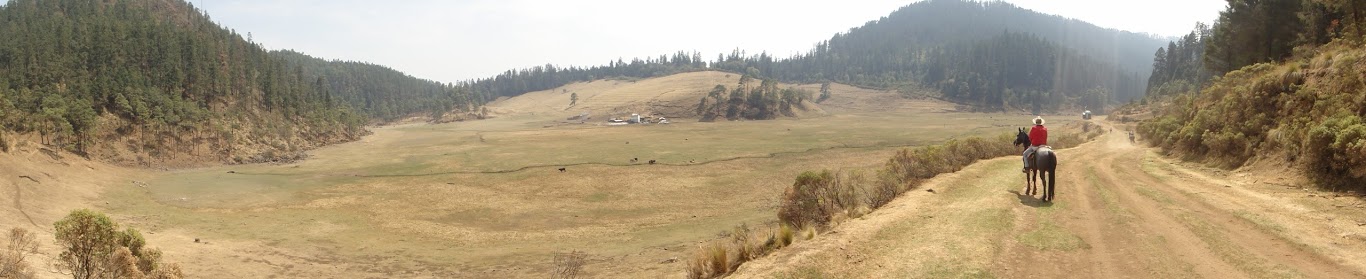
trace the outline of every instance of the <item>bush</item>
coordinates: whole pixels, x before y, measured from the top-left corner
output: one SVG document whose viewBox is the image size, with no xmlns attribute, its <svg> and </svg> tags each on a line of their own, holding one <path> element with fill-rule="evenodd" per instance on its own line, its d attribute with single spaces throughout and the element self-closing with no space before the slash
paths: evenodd
<svg viewBox="0 0 1366 279">
<path fill-rule="evenodd" d="M 35 234 L 24 229 L 18 227 L 11 229 L 9 237 L 9 242 L 2 254 L 0 254 L 0 278 L 35 278 L 35 272 L 31 270 L 27 261 L 27 256 L 32 255 L 37 253 L 37 239 Z"/>
<path fill-rule="evenodd" d="M 161 254 L 159 250 L 145 248 L 145 241 L 139 231 L 130 228 L 119 232 L 119 226 L 103 214 L 86 209 L 80 209 L 71 212 L 68 216 L 54 224 L 57 243 L 62 251 L 58 258 L 59 269 L 70 272 L 75 279 L 139 277 L 149 274 L 155 278 L 181 278 L 178 266 L 161 267 Z M 134 268 L 130 269 L 128 263 L 133 263 Z M 121 254 L 126 249 L 128 254 Z"/>
<path fill-rule="evenodd" d="M 1345 186 L 1360 186 L 1366 176 L 1366 125 L 1359 116 L 1352 115 L 1343 117 L 1333 117 L 1309 130 L 1307 140 L 1302 148 L 1306 153 L 1306 166 L 1309 176 L 1318 183 L 1333 188 L 1341 188 Z"/>
<path fill-rule="evenodd" d="M 904 182 L 898 177 L 886 171 L 881 171 L 876 181 L 872 183 L 870 189 L 865 192 L 864 199 L 865 204 L 871 208 L 879 208 L 895 199 L 900 194 L 904 191 Z"/>
<path fill-rule="evenodd" d="M 833 192 L 831 189 L 836 178 L 829 170 L 818 172 L 807 171 L 799 175 L 793 185 L 784 192 L 784 197 L 781 203 L 778 218 L 784 223 L 796 227 L 802 227 L 812 225 L 827 225 L 833 212 L 833 202 L 828 195 Z"/>
<path fill-rule="evenodd" d="M 732 270 L 736 268 L 741 264 L 751 259 L 755 256 L 752 246 L 751 233 L 747 225 L 742 225 L 735 228 L 731 235 L 733 248 L 736 251 L 733 264 L 729 265 L 729 270 Z"/>
</svg>

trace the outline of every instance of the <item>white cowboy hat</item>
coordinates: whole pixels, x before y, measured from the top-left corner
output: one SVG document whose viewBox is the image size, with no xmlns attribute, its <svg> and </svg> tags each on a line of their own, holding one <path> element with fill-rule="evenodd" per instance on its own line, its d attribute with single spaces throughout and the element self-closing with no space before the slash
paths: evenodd
<svg viewBox="0 0 1366 279">
<path fill-rule="evenodd" d="M 1037 125 L 1044 125 L 1045 121 L 1040 117 L 1042 116 L 1037 116 L 1033 119 L 1033 123 Z"/>
</svg>

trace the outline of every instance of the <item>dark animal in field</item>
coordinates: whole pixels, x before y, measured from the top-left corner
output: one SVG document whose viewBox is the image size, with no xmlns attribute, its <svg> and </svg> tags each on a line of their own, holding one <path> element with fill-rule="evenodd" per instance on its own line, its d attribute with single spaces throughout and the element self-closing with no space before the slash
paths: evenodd
<svg viewBox="0 0 1366 279">
<path fill-rule="evenodd" d="M 656 160 L 649 160 L 648 163 L 652 165 L 655 164 L 656 164 Z"/>
<path fill-rule="evenodd" d="M 562 167 L 563 168 L 559 168 L 558 171 L 561 172 L 566 172 L 566 168 Z"/>
<path fill-rule="evenodd" d="M 632 163 L 636 163 L 638 160 L 638 158 L 633 158 L 629 161 Z"/>
</svg>

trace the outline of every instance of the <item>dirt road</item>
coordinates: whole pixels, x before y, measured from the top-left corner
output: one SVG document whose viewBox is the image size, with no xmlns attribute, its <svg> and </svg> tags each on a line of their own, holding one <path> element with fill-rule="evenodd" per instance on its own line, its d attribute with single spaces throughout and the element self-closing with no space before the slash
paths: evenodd
<svg viewBox="0 0 1366 279">
<path fill-rule="evenodd" d="M 1018 194 L 1024 184 L 1018 158 L 997 158 L 935 179 L 873 213 L 837 226 L 833 231 L 741 267 L 734 277 L 743 278 L 1170 278 L 1366 278 L 1366 216 L 1362 197 L 1301 189 L 1303 181 L 1250 171 L 1227 172 L 1179 163 L 1129 142 L 1123 132 L 1113 132 L 1080 147 L 1061 150 L 1056 200 L 1053 204 L 1040 203 L 1037 198 Z"/>
</svg>

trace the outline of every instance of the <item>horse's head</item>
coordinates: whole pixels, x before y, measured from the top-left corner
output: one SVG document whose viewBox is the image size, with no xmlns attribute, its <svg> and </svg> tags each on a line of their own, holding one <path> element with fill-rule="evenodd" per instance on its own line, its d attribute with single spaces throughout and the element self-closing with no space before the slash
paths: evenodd
<svg viewBox="0 0 1366 279">
<path fill-rule="evenodd" d="M 1017 138 L 1013 143 L 1015 146 L 1019 146 L 1023 145 L 1025 146 L 1029 146 L 1031 142 L 1030 141 L 1028 134 L 1024 128 L 1019 128 Z"/>
</svg>

